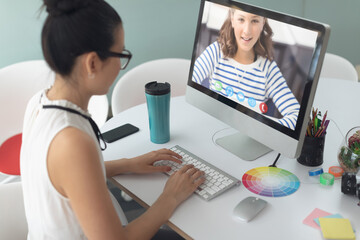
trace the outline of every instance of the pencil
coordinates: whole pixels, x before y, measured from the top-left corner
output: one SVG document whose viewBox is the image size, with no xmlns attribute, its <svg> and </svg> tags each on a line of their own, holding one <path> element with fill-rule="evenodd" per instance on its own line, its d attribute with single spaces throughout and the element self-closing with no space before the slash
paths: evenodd
<svg viewBox="0 0 360 240">
<path fill-rule="evenodd" d="M 326 120 L 324 126 L 324 128 L 322 132 L 322 136 L 326 134 L 326 131 L 329 124 L 330 120 Z"/>
<path fill-rule="evenodd" d="M 326 111 L 323 118 L 321 125 L 322 126 L 323 126 L 326 120 L 327 115 L 327 111 Z"/>
<path fill-rule="evenodd" d="M 311 136 L 311 129 L 310 131 L 311 127 L 311 124 L 309 124 L 307 128 L 307 135 L 310 136 Z"/>
<path fill-rule="evenodd" d="M 324 130 L 324 128 L 320 126 L 318 131 L 317 132 L 314 137 L 320 137 L 322 133 Z"/>
</svg>

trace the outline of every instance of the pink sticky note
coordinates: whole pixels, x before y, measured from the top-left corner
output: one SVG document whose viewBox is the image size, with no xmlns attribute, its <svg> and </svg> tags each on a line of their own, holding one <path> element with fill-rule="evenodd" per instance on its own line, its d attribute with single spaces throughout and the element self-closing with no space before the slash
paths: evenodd
<svg viewBox="0 0 360 240">
<path fill-rule="evenodd" d="M 316 218 L 318 218 L 328 216 L 332 214 L 317 208 L 316 208 L 303 220 L 303 224 L 305 224 L 317 229 L 321 229 L 320 226 L 318 226 L 314 220 Z"/>
</svg>

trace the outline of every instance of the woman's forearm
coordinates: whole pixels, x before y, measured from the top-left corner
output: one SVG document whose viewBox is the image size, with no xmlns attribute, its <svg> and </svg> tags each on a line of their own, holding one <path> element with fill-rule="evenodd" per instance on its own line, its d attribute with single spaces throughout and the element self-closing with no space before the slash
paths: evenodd
<svg viewBox="0 0 360 240">
<path fill-rule="evenodd" d="M 158 230 L 161 226 L 166 223 L 173 213 L 178 204 L 175 199 L 172 199 L 162 194 L 152 206 L 143 214 L 141 216 L 130 223 L 125 227 L 125 231 L 128 239 L 150 239 Z"/>
<path fill-rule="evenodd" d="M 124 158 L 122 159 L 109 161 L 105 161 L 106 177 L 112 177 L 120 174 L 132 172 L 131 171 L 129 167 L 130 165 L 129 163 L 130 159 L 126 158 Z"/>
</svg>

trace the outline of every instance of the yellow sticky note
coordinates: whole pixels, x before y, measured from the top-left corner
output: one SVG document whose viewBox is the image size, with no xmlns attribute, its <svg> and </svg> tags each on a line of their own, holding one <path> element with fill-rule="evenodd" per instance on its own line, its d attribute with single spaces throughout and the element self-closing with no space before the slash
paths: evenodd
<svg viewBox="0 0 360 240">
<path fill-rule="evenodd" d="M 321 230 L 325 239 L 332 239 L 351 240 L 355 240 L 355 235 L 350 222 L 349 219 L 339 218 L 319 218 L 320 226 L 321 226 Z"/>
</svg>

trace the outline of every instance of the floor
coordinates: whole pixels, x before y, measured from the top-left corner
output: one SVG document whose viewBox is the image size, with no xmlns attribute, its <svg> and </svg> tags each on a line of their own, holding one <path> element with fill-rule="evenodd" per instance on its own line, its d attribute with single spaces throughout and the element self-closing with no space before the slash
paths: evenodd
<svg viewBox="0 0 360 240">
<path fill-rule="evenodd" d="M 129 201 L 124 200 L 122 196 L 121 195 L 121 190 L 114 185 L 110 182 L 108 180 L 107 184 L 109 189 L 118 201 L 124 212 L 128 220 L 128 222 L 130 222 L 138 217 L 146 211 L 143 207 L 133 200 Z M 183 238 L 173 231 L 166 225 L 162 225 L 161 229 L 153 239 L 156 240 L 182 240 Z"/>
<path fill-rule="evenodd" d="M 5 174 L 0 173 L 0 183 L 3 183 L 1 182 L 9 177 L 8 175 L 3 175 Z M 22 179 L 20 177 L 16 177 L 16 178 L 10 181 L 10 182 L 14 182 L 19 181 Z"/>
<path fill-rule="evenodd" d="M 0 182 L 4 180 L 6 177 L 4 175 L 0 174 Z"/>
<path fill-rule="evenodd" d="M 145 212 L 145 209 L 135 201 L 134 200 L 128 201 L 125 200 L 121 195 L 121 190 L 108 181 L 107 183 L 108 187 L 111 192 L 115 197 L 118 201 L 124 212 L 128 220 L 128 222 L 130 222 Z"/>
</svg>

